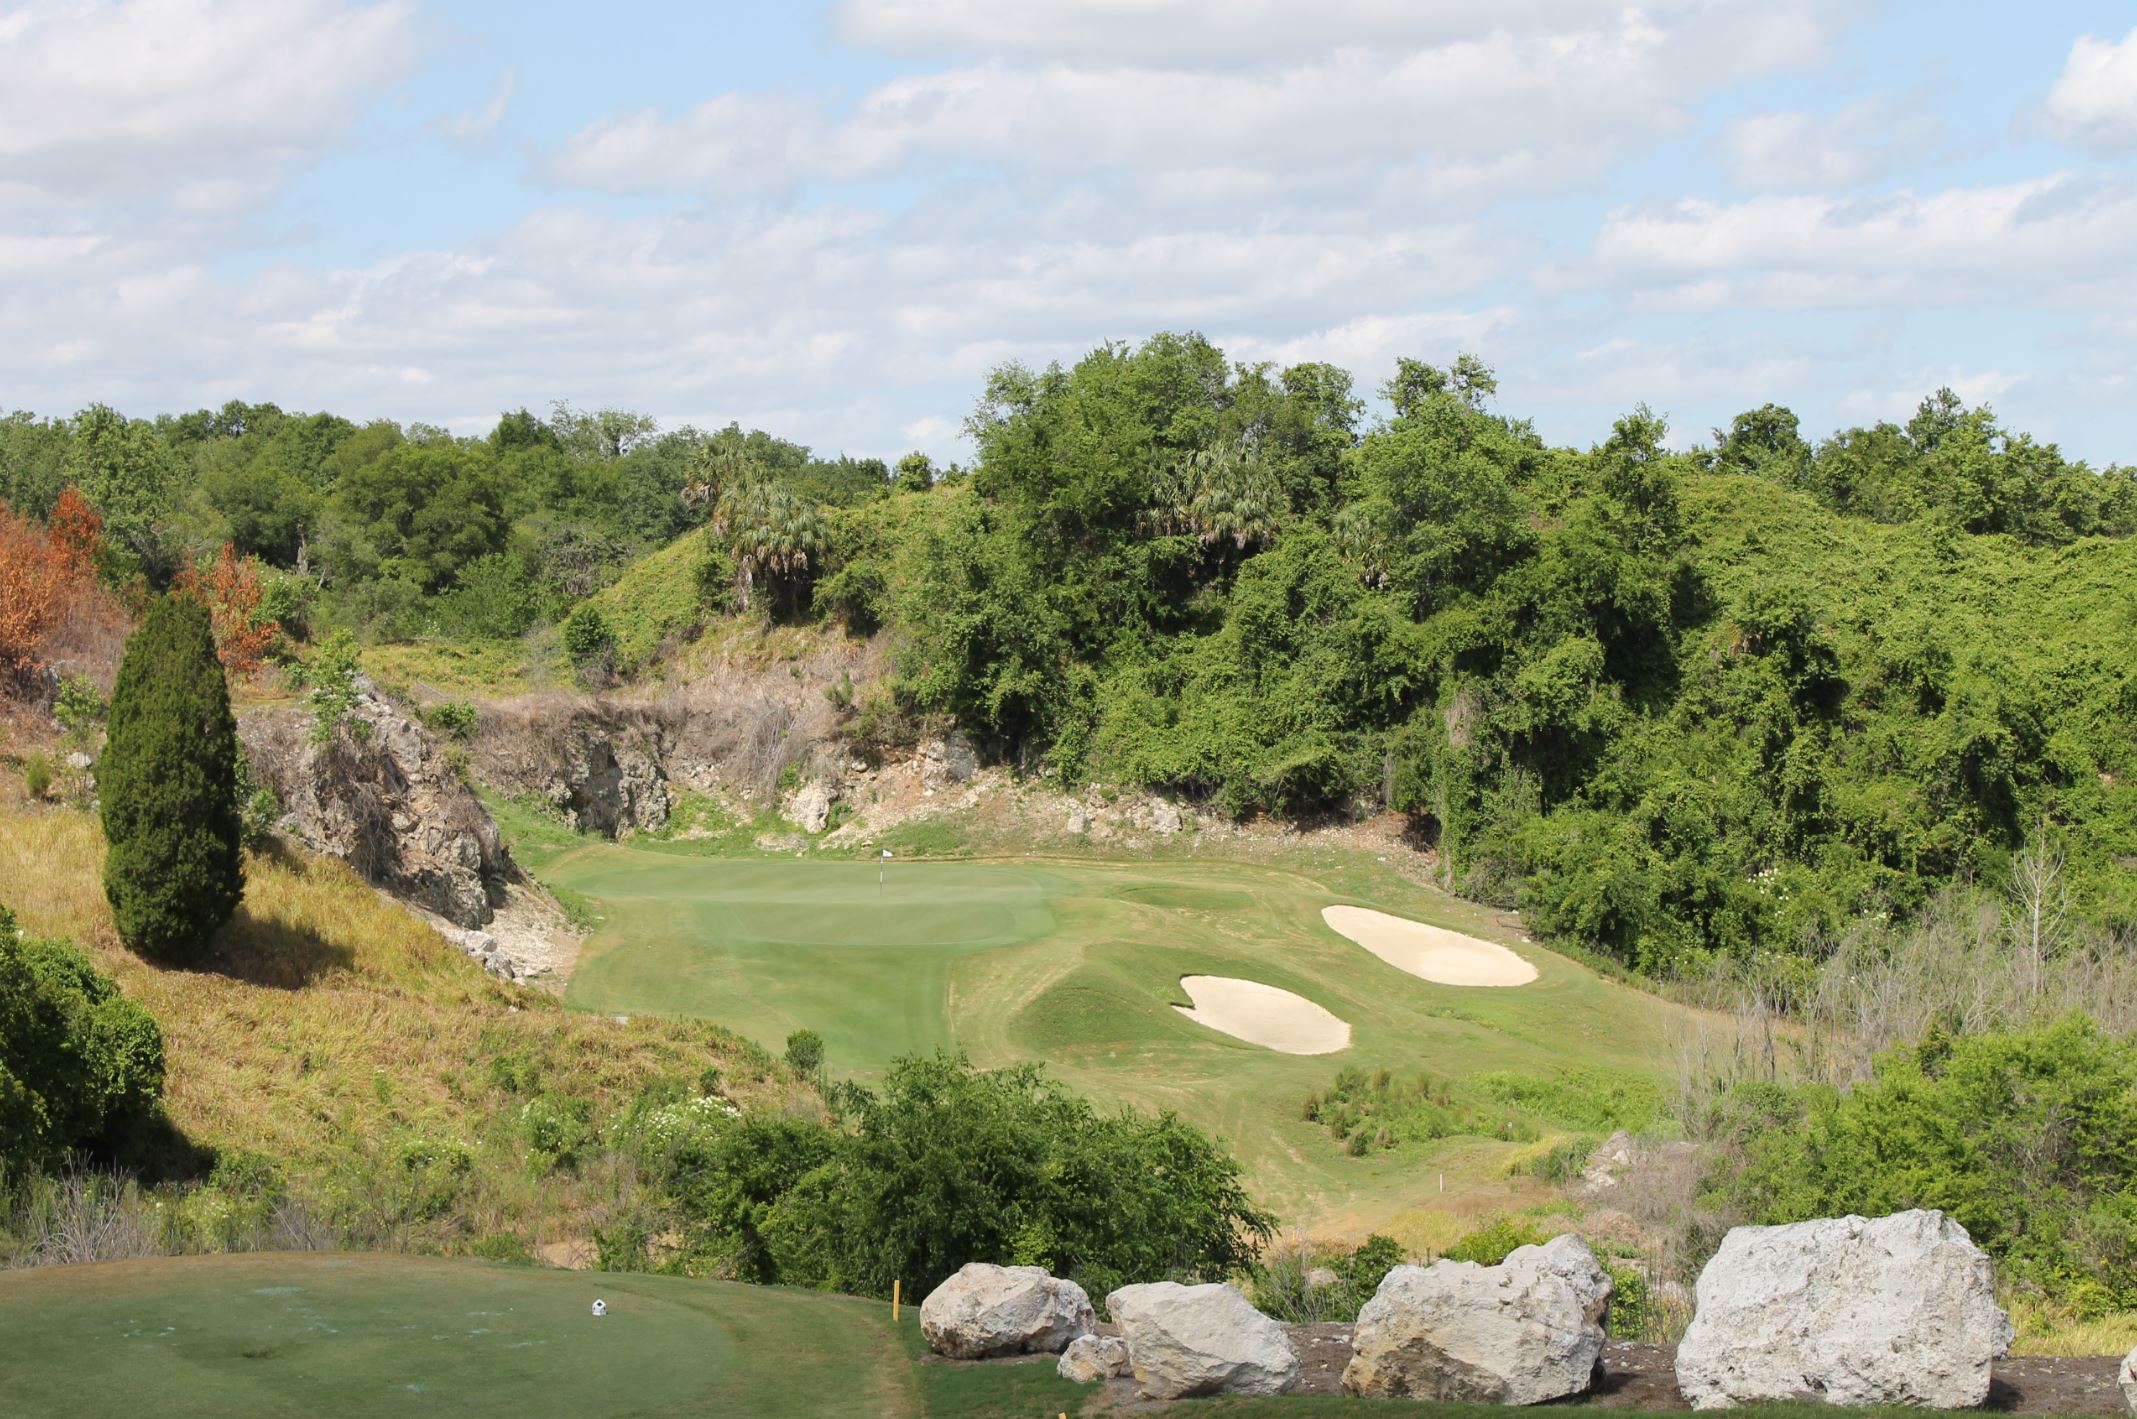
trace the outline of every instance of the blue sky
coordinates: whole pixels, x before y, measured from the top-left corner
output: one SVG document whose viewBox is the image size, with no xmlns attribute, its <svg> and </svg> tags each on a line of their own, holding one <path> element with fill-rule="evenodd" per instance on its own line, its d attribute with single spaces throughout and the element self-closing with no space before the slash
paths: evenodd
<svg viewBox="0 0 2137 1419">
<path fill-rule="evenodd" d="M 2096 465 L 2137 458 L 2137 13 L 2121 4 L 1849 4 L 1834 0 L 1321 0 L 848 0 L 824 5 L 423 3 L 419 0 L 37 0 L 0 7 L 0 405 L 61 414 L 98 398 L 140 414 L 245 398 L 479 431 L 504 407 L 614 404 L 705 427 L 737 419 L 833 452 L 965 454 L 956 429 L 993 364 L 1073 359 L 1099 341 L 1199 328 L 1242 360 L 1333 360 L 1375 387 L 1397 358 L 1479 353 L 1499 370 L 1502 404 L 1560 442 L 1588 444 L 1637 401 L 1669 413 L 1680 445 L 1766 400 L 1793 406 L 1813 433 L 1906 413 L 1943 383 Z"/>
</svg>

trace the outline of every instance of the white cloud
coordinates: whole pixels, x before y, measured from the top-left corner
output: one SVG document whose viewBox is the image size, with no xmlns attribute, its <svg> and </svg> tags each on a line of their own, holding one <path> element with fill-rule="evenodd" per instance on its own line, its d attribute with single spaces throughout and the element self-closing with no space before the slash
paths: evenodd
<svg viewBox="0 0 2137 1419">
<path fill-rule="evenodd" d="M 497 129 L 509 111 L 518 86 L 517 69 L 508 65 L 502 71 L 497 85 L 488 100 L 478 106 L 439 120 L 435 126 L 442 136 L 455 143 L 468 146 L 477 146 L 487 141 Z"/>
<path fill-rule="evenodd" d="M 2118 43 L 2090 35 L 2083 36 L 2074 43 L 2064 69 L 2050 91 L 2045 105 L 2049 130 L 2067 141 L 2107 151 L 2137 151 L 2137 26 Z"/>
<path fill-rule="evenodd" d="M 1832 18 L 1845 8 L 1825 0 L 1781 0 L 1760 6 L 1713 4 L 1706 0 L 1657 0 L 1621 11 L 1586 0 L 1330 0 L 1309 7 L 1290 0 L 847 0 L 840 10 L 839 34 L 851 43 L 912 55 L 1036 55 L 1051 59 L 1115 61 L 1193 67 L 1256 66 L 1285 57 L 1346 45 L 1382 49 L 1436 46 L 1508 33 L 1565 32 L 1636 13 L 1704 43 L 1712 35 L 1715 61 L 1740 74 L 1747 67 L 1801 63 L 1823 51 Z"/>
<path fill-rule="evenodd" d="M 1533 0 L 1513 7 L 1396 5 L 1355 0 L 1334 12 L 1257 2 L 1240 12 L 1199 0 L 1084 0 L 1084 4 L 911 6 L 883 2 L 849 7 L 847 33 L 900 47 L 960 37 L 979 62 L 907 74 L 878 85 L 842 114 L 787 95 L 723 93 L 673 117 L 649 110 L 601 120 L 569 138 L 542 165 L 555 183 L 615 192 L 671 192 L 732 185 L 779 189 L 799 179 L 877 177 L 933 160 L 976 160 L 1024 173 L 1123 171 L 1156 194 L 1266 202 L 1288 192 L 1375 182 L 1393 164 L 1408 186 L 1443 200 L 1470 189 L 1496 196 L 1512 181 L 1534 191 L 1593 181 L 1631 143 L 1683 127 L 1685 101 L 1746 72 L 1806 61 L 1826 34 L 1825 4 L 1803 0 L 1754 8 L 1682 1 L 1609 11 L 1567 0 Z M 1173 32 L 1203 36 L 1200 49 L 1166 42 Z M 1136 43 L 1097 44 L 1125 24 Z"/>
<path fill-rule="evenodd" d="M 1735 185 L 1754 190 L 1854 187 L 1906 169 L 1937 143 L 1942 131 L 1935 118 L 1918 106 L 1874 96 L 1821 116 L 1801 109 L 1762 113 L 1735 119 L 1723 129 L 1717 147 Z"/>
<path fill-rule="evenodd" d="M 134 206 L 160 199 L 187 213 L 216 214 L 240 207 L 273 187 L 289 163 L 315 154 L 346 131 L 367 97 L 404 74 L 416 55 L 416 23 L 408 0 L 351 5 L 335 0 L 121 0 L 114 4 L 34 0 L 0 14 L 0 160 L 7 204 L 118 201 Z"/>
<path fill-rule="evenodd" d="M 1815 304 L 1818 291 L 1937 301 L 1977 298 L 1986 287 L 2008 292 L 2066 288 L 2086 274 L 2123 270 L 2137 251 L 2137 183 L 2057 174 L 2018 182 L 1862 199 L 1817 195 L 1760 197 L 1732 204 L 1696 199 L 1616 210 L 1607 216 L 1594 246 L 1598 274 L 1669 284 L 1691 281 L 1717 304 L 1745 302 Z M 1720 285 L 1711 278 L 1732 273 L 1747 278 Z M 1793 290 L 1798 301 L 1776 301 Z"/>
</svg>

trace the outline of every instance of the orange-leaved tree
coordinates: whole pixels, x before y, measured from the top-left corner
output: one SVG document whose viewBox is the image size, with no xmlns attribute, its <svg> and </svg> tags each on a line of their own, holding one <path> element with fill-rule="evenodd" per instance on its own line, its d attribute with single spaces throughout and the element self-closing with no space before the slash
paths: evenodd
<svg viewBox="0 0 2137 1419">
<path fill-rule="evenodd" d="M 47 533 L 0 504 L 0 673 L 12 678 L 27 676 L 42 666 L 47 640 L 65 614 L 72 577 L 62 551 Z"/>
<path fill-rule="evenodd" d="M 103 519 L 76 488 L 70 486 L 59 495 L 48 523 L 48 533 L 70 575 L 83 576 L 92 574 L 103 547 Z"/>
<path fill-rule="evenodd" d="M 281 630 L 278 622 L 257 617 L 263 594 L 257 558 L 249 556 L 238 558 L 231 543 L 225 543 L 214 566 L 204 574 L 196 567 L 188 568 L 178 576 L 175 590 L 200 602 L 208 609 L 220 659 L 228 672 L 250 680 L 258 673 L 265 653 Z"/>
</svg>

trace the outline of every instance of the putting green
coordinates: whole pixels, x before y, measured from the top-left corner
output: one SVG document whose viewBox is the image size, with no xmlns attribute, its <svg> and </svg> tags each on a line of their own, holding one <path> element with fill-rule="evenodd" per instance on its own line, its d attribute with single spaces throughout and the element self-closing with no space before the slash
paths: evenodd
<svg viewBox="0 0 2137 1419">
<path fill-rule="evenodd" d="M 1227 1137 L 1247 1168 L 1250 1187 L 1294 1229 L 1350 1233 L 1376 1228 L 1435 1243 L 1450 1206 L 1505 1205 L 1510 1144 L 1472 1136 L 1435 1145 L 1426 1170 L 1414 1149 L 1350 1158 L 1300 1107 L 1344 1066 L 1426 1069 L 1457 1080 L 1492 1070 L 1552 1079 L 1572 1069 L 1603 1068 L 1659 1078 L 1670 1006 L 1543 949 L 1509 942 L 1539 975 L 1518 991 L 1437 985 L 1380 960 L 1328 927 L 1320 912 L 1334 902 L 1354 903 L 1506 942 L 1506 931 L 1481 910 L 1420 887 L 1354 853 L 1300 870 L 1227 862 L 732 860 L 597 843 L 558 856 L 543 875 L 601 902 L 606 922 L 586 943 L 566 999 L 579 1007 L 617 1013 L 655 1011 L 711 1018 L 776 1050 L 793 1029 L 819 1030 L 832 1072 L 871 1077 L 901 1054 L 958 1046 L 985 1067 L 1036 1059 L 1093 1099 L 1173 1111 Z M 1350 1048 L 1319 1056 L 1288 1055 L 1219 1033 L 1183 1016 L 1183 976 L 1227 976 L 1293 992 L 1351 1025 Z"/>
<path fill-rule="evenodd" d="M 256 1254 L 143 1261 L 0 1273 L 0 1333 L 7 1337 L 0 1400 L 4 1412 L 102 1418 L 303 1414 L 608 1419 L 629 1415 L 724 1413 L 776 1416 L 840 1413 L 913 1414 L 921 1409 L 910 1368 L 880 1306 L 843 1298 L 675 1278 L 560 1272 L 404 1257 Z M 610 1306 L 602 1319 L 589 1313 L 596 1295 Z"/>
</svg>

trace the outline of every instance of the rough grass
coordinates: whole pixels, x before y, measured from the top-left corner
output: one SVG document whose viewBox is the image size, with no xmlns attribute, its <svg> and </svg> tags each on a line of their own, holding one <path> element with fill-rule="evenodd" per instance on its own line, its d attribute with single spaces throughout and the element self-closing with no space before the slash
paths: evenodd
<svg viewBox="0 0 2137 1419">
<path fill-rule="evenodd" d="M 871 1077 L 898 1054 L 959 1046 L 984 1066 L 1038 1058 L 1071 1086 L 1103 1102 L 1172 1110 L 1225 1137 L 1247 1168 L 1250 1189 L 1293 1230 L 1331 1239 L 1382 1230 L 1416 1251 L 1442 1246 L 1484 1214 L 1541 1198 L 1546 1185 L 1505 1171 L 1524 1143 L 1571 1133 L 1589 1120 L 1552 1121 L 1547 1101 L 1605 1070 L 1637 1084 L 1666 1078 L 1675 1007 L 1539 948 L 1509 941 L 1539 966 L 1541 979 L 1523 989 L 1469 990 L 1430 984 L 1388 966 L 1325 928 L 1318 911 L 1330 901 L 1351 901 L 1505 939 L 1507 933 L 1478 910 L 1414 885 L 1363 853 L 1324 854 L 1306 870 L 1217 861 L 891 861 L 879 889 L 877 863 L 683 857 L 654 845 L 583 844 L 548 858 L 545 875 L 593 899 L 605 919 L 584 950 L 566 999 L 593 1011 L 659 1010 L 714 1019 L 771 1048 L 804 1026 L 823 1034 L 832 1073 Z M 1429 1071 L 1459 1084 L 1493 1075 L 1533 1080 L 1543 1108 L 1502 1103 L 1480 1084 L 1468 1094 L 1481 1128 L 1355 1157 L 1302 1109 L 1345 1066 Z M 1204 1028 L 1175 1013 L 1181 974 L 1237 975 L 1298 992 L 1352 1023 L 1353 1047 L 1330 1057 L 1283 1056 Z"/>
<path fill-rule="evenodd" d="M 421 685 L 449 698 L 485 699 L 526 694 L 572 681 L 551 632 L 509 641 L 429 639 L 409 643 L 368 646 L 360 654 L 361 668 L 381 685 L 397 691 L 410 691 Z"/>
<path fill-rule="evenodd" d="M 549 993 L 506 985 L 337 863 L 288 850 L 249 859 L 246 899 L 204 970 L 172 970 L 145 963 L 118 944 L 101 891 L 102 840 L 97 820 L 84 812 L 26 806 L 17 799 L 0 802 L 0 894 L 33 933 L 71 937 L 158 1019 L 167 1041 L 167 1114 L 189 1143 L 207 1149 L 244 1147 L 289 1160 L 299 1171 L 420 1135 L 500 1149 L 485 1207 L 488 1225 L 534 1239 L 577 1234 L 578 1180 L 515 1175 L 508 1123 L 531 1079 L 613 1108 L 654 1078 L 697 1080 L 717 1068 L 722 1090 L 741 1102 L 784 1098 L 792 1085 L 763 1052 L 708 1022 L 637 1015 L 627 1021 L 563 1008 Z"/>
<path fill-rule="evenodd" d="M 615 638 L 619 663 L 637 670 L 647 667 L 663 650 L 675 648 L 692 639 L 709 618 L 705 582 L 708 566 L 721 559 L 714 548 L 710 527 L 700 527 L 629 564 L 615 582 L 589 598 L 588 604 L 601 611 Z M 713 571 L 715 592 L 726 578 L 722 571 Z"/>
</svg>

